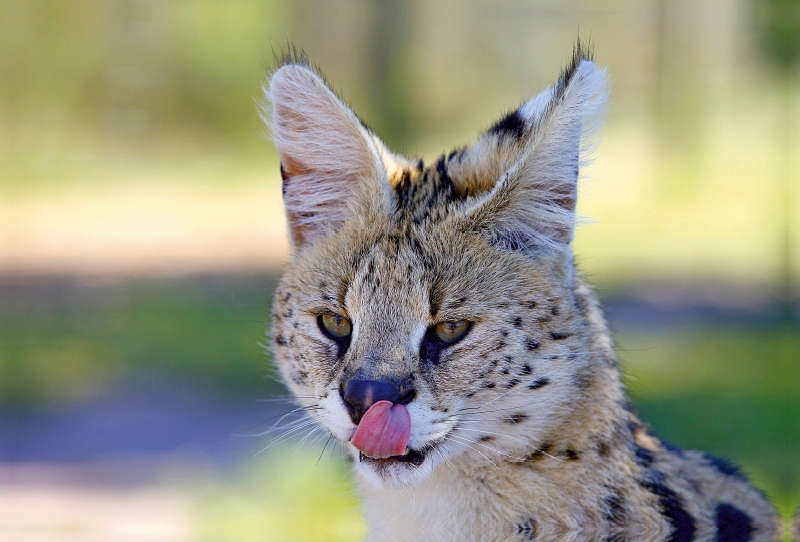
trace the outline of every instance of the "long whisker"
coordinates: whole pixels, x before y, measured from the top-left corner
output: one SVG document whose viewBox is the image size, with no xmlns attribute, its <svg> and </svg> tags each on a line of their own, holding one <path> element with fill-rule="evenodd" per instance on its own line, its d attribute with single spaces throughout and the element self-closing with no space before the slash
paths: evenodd
<svg viewBox="0 0 800 542">
<path fill-rule="evenodd" d="M 269 428 L 267 430 L 257 433 L 234 434 L 234 436 L 241 437 L 256 437 L 265 436 L 275 432 L 283 431 L 294 427 L 300 424 L 308 422 L 314 422 L 314 420 L 305 416 L 298 419 L 290 421 L 282 425 L 277 425 L 283 420 L 279 420 Z"/>
<path fill-rule="evenodd" d="M 317 423 L 313 420 L 308 420 L 306 424 L 302 424 L 287 431 L 287 432 L 273 440 L 273 441 L 254 455 L 258 455 L 282 442 L 288 440 L 294 436 L 300 431 L 307 428 Z"/>
<path fill-rule="evenodd" d="M 522 439 L 510 436 L 505 434 L 488 431 L 477 429 L 471 429 L 463 427 L 459 427 L 458 431 L 466 431 L 482 433 L 490 435 L 500 436 L 521 442 L 525 443 L 526 441 Z"/>
<path fill-rule="evenodd" d="M 459 439 L 454 435 L 452 435 L 448 438 L 452 439 L 455 443 L 463 445 L 471 449 L 480 455 L 496 468 L 499 469 L 499 467 L 492 461 L 481 452 L 468 443 L 472 441 L 463 441 Z"/>
<path fill-rule="evenodd" d="M 287 417 L 298 412 L 307 412 L 321 409 L 321 407 L 314 405 L 309 405 L 296 408 L 285 413 L 276 415 L 250 427 L 249 430 L 264 424 L 276 418 L 279 418 L 264 434 L 268 433 L 274 427 L 279 424 Z M 242 436 L 250 436 L 249 434 Z M 258 434 L 253 436 L 259 436 Z"/>
<path fill-rule="evenodd" d="M 484 447 L 508 458 L 520 461 L 524 461 L 524 458 L 517 457 L 498 450 L 483 443 L 473 441 L 469 441 L 475 444 Z M 540 453 L 559 462 L 564 462 L 563 460 L 556 457 L 537 447 L 531 447 L 535 452 Z M 471 431 L 489 433 L 488 431 L 484 431 L 459 427 L 458 431 Z M 491 433 L 502 436 L 523 442 L 523 440 L 497 433 Z M 465 440 L 466 436 L 455 435 Z"/>
<path fill-rule="evenodd" d="M 330 442 L 331 438 L 334 436 L 329 434 L 328 438 L 325 443 L 318 459 L 316 464 L 318 465 L 324 454 L 327 447 Z"/>
<path fill-rule="evenodd" d="M 303 453 L 302 457 L 304 457 L 316 447 L 320 441 L 321 441 L 329 434 L 323 427 L 318 428 L 321 432 L 317 435 L 308 443 L 306 447 L 306 451 Z"/>
<path fill-rule="evenodd" d="M 486 444 L 469 439 L 465 436 L 455 435 L 456 437 L 481 447 L 485 448 L 494 452 L 500 455 L 508 458 L 517 460 L 521 460 L 521 458 L 513 456 L 505 452 L 503 452 L 493 447 L 486 445 Z"/>
</svg>

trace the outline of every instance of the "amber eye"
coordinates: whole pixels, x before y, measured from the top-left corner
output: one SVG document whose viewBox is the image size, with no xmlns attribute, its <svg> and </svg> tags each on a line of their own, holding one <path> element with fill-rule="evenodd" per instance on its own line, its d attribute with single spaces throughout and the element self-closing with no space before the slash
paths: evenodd
<svg viewBox="0 0 800 542">
<path fill-rule="evenodd" d="M 352 328 L 351 322 L 346 318 L 342 316 L 330 314 L 323 314 L 318 317 L 318 323 L 321 330 L 328 336 L 333 339 L 337 340 L 345 338 L 351 334 Z"/>
<path fill-rule="evenodd" d="M 452 344 L 458 341 L 464 337 L 471 326 L 471 322 L 464 320 L 458 321 L 447 321 L 439 323 L 434 327 L 433 331 L 436 338 L 446 344 Z"/>
</svg>

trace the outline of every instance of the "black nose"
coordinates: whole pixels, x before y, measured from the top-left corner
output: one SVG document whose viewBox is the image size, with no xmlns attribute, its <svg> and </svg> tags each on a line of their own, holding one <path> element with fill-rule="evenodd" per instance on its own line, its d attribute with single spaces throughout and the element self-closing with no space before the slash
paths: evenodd
<svg viewBox="0 0 800 542">
<path fill-rule="evenodd" d="M 395 403 L 407 404 L 412 401 L 416 394 L 414 390 L 401 385 L 397 382 L 389 380 L 365 380 L 353 379 L 348 382 L 344 388 L 340 388 L 340 392 L 353 422 L 357 425 L 366 411 L 374 404 L 383 400 Z"/>
</svg>

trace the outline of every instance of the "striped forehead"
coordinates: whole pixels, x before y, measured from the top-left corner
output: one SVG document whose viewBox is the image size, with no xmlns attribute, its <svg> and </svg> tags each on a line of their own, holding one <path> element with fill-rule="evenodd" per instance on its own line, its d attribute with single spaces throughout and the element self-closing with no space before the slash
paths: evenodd
<svg viewBox="0 0 800 542">
<path fill-rule="evenodd" d="M 413 238 L 396 231 L 384 236 L 359 263 L 353 282 L 349 288 L 348 292 L 369 303 L 372 311 L 380 312 L 384 311 L 395 312 L 415 306 L 421 301 L 427 300 L 428 294 L 426 285 L 430 282 L 428 275 L 425 258 L 420 246 Z"/>
<path fill-rule="evenodd" d="M 421 159 L 412 167 L 400 170 L 395 175 L 392 182 L 395 206 L 394 219 L 399 224 L 410 224 L 418 225 L 424 222 L 438 222 L 448 214 L 450 203 L 464 199 L 456 189 L 448 171 L 448 161 L 455 158 L 458 153 L 454 152 L 447 156 L 443 155 L 434 163 L 426 166 Z"/>
</svg>

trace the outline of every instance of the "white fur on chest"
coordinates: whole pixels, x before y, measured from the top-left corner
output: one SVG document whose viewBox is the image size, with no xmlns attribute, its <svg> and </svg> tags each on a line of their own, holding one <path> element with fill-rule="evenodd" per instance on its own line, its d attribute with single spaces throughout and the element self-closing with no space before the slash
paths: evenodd
<svg viewBox="0 0 800 542">
<path fill-rule="evenodd" d="M 362 502 L 369 527 L 368 542 L 396 542 L 430 540 L 507 540 L 514 535 L 513 507 L 495 492 L 494 483 L 481 483 L 481 479 L 455 472 L 443 464 L 423 482 L 407 488 L 391 489 L 380 489 L 368 484 L 361 484 Z"/>
</svg>

